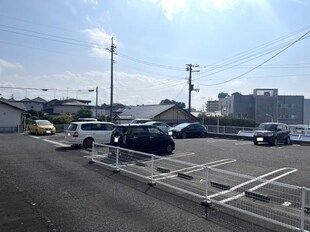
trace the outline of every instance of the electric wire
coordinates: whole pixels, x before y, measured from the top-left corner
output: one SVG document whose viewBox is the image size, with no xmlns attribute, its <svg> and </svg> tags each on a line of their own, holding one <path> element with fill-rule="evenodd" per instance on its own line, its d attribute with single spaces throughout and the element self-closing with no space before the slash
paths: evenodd
<svg viewBox="0 0 310 232">
<path fill-rule="evenodd" d="M 230 79 L 219 83 L 207 85 L 203 85 L 206 86 L 214 86 L 224 84 L 232 81 L 244 76 L 249 73 L 253 71 L 263 65 L 271 60 L 282 53 L 295 44 L 300 41 L 307 36 L 310 32 L 310 31 L 307 31 L 307 32 L 297 39 L 284 48 L 280 51 L 263 62 L 254 67 L 246 72 L 242 73 L 242 74 Z"/>
</svg>

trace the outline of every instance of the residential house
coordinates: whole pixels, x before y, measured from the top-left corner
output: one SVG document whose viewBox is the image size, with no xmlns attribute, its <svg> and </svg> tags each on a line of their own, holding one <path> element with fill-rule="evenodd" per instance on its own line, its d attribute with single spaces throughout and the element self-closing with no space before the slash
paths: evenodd
<svg viewBox="0 0 310 232">
<path fill-rule="evenodd" d="M 120 123 L 129 123 L 131 120 L 139 118 L 150 119 L 164 122 L 170 125 L 176 125 L 185 122 L 199 122 L 199 119 L 194 116 L 187 111 L 175 104 L 170 105 L 144 105 L 125 108 L 122 113 L 118 114 L 113 118 Z"/>
<path fill-rule="evenodd" d="M 39 111 L 43 111 L 44 105 L 47 101 L 40 97 L 39 97 L 32 99 L 32 100 L 28 98 L 25 98 L 19 101 L 19 102 L 23 103 L 27 111 L 32 110 Z"/>
<path fill-rule="evenodd" d="M 70 99 L 62 100 L 54 99 L 45 103 L 44 111 L 49 114 L 54 115 L 58 115 L 64 113 L 76 114 L 78 111 L 84 107 L 91 108 L 92 106 L 88 104 L 92 101 L 88 100 L 82 100 Z"/>
<path fill-rule="evenodd" d="M 0 101 L 0 132 L 17 132 L 22 130 L 23 126 L 23 117 L 26 113 L 26 109 L 24 105 L 21 103 L 15 102 L 11 102 L 1 98 Z"/>
</svg>

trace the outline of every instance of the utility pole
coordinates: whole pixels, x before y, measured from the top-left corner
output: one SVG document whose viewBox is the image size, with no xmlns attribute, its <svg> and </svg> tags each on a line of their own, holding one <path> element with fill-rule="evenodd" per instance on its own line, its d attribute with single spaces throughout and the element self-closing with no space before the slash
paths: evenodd
<svg viewBox="0 0 310 232">
<path fill-rule="evenodd" d="M 113 62 L 114 64 L 113 56 L 114 54 L 117 55 L 116 51 L 115 53 L 116 47 L 115 45 L 114 47 L 113 40 L 113 36 L 111 39 L 111 47 L 109 48 L 105 48 L 110 51 L 111 55 L 111 88 L 110 92 L 111 90 L 110 101 L 110 121 L 113 122 Z"/>
<path fill-rule="evenodd" d="M 192 82 L 192 72 L 198 72 L 201 70 L 192 70 L 193 67 L 199 67 L 199 65 L 187 64 L 185 65 L 187 66 L 186 71 L 189 71 L 189 92 L 188 109 L 189 114 L 191 111 L 191 92 L 194 91 L 199 91 L 199 89 L 194 89 L 194 85 L 190 82 Z"/>
<path fill-rule="evenodd" d="M 96 120 L 98 116 L 98 85 L 96 88 L 96 106 L 95 110 L 96 114 Z"/>
</svg>

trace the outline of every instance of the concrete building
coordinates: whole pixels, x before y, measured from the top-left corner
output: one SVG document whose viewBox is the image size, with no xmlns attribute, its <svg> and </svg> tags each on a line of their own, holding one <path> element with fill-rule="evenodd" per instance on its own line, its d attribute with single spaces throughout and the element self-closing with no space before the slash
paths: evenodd
<svg viewBox="0 0 310 232">
<path fill-rule="evenodd" d="M 231 115 L 238 118 L 250 119 L 254 120 L 258 123 L 272 121 L 277 122 L 281 122 L 289 124 L 300 124 L 304 123 L 305 111 L 305 105 L 304 96 L 294 96 L 278 95 L 278 89 L 254 89 L 253 95 L 243 95 L 237 92 L 228 97 L 228 95 L 224 98 L 219 98 L 220 104 L 220 110 L 222 115 Z"/>
<path fill-rule="evenodd" d="M 289 124 L 303 124 L 305 115 L 304 113 L 305 109 L 305 104 L 304 96 L 280 96 L 282 95 L 278 96 L 278 122 L 281 122 Z"/>
<path fill-rule="evenodd" d="M 219 111 L 219 101 L 217 100 L 209 100 L 208 102 L 207 100 L 206 108 L 206 112 L 214 112 Z"/>
<path fill-rule="evenodd" d="M 308 126 L 309 128 L 310 124 L 310 99 L 304 99 L 304 119 L 303 124 L 309 125 Z"/>
<path fill-rule="evenodd" d="M 254 120 L 259 123 L 271 121 L 276 122 L 278 121 L 278 109 L 277 105 L 278 99 L 278 90 L 276 89 L 254 89 L 253 93 L 254 101 Z"/>
</svg>

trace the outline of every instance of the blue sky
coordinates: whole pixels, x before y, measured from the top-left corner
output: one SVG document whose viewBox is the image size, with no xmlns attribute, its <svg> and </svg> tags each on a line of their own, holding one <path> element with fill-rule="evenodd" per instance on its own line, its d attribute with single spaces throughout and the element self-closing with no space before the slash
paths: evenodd
<svg viewBox="0 0 310 232">
<path fill-rule="evenodd" d="M 110 53 L 106 50 L 110 45 L 113 35 L 116 51 L 114 69 L 114 102 L 131 105 L 142 104 L 156 104 L 165 98 L 188 103 L 188 75 L 185 64 L 198 64 L 200 72 L 193 73 L 193 85 L 200 92 L 192 92 L 192 106 L 197 109 L 201 109 L 204 102 L 210 99 L 216 99 L 219 92 L 252 94 L 254 88 L 279 88 L 279 94 L 300 95 L 310 98 L 310 90 L 307 84 L 310 79 L 310 33 L 297 43 L 291 44 L 310 30 L 310 2 L 306 0 L 150 0 L 59 0 L 53 1 L 33 0 L 1 0 L 0 7 L 0 92 L 6 99 L 13 95 L 15 99 L 42 97 L 47 100 L 70 97 L 95 101 L 95 94 L 87 91 L 99 86 L 99 104 L 110 103 Z M 39 89 L 50 89 L 44 92 Z"/>
</svg>

